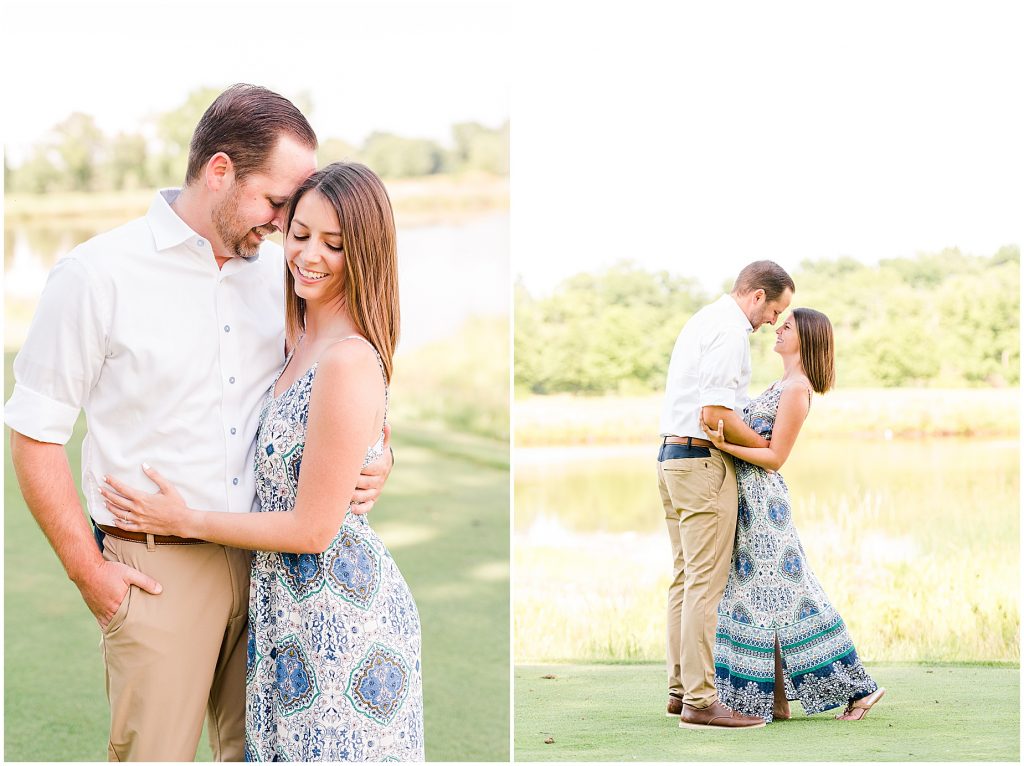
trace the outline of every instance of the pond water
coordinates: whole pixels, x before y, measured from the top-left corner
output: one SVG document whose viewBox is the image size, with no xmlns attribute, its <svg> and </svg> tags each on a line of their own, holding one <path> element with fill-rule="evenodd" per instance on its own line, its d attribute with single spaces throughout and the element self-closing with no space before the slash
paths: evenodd
<svg viewBox="0 0 1024 766">
<path fill-rule="evenodd" d="M 507 212 L 495 212 L 455 223 L 443 223 L 398 229 L 398 249 L 402 330 L 401 351 L 409 351 L 428 342 L 451 335 L 472 315 L 509 315 L 509 216 Z M 21 224 L 5 228 L 5 346 L 9 349 L 20 347 L 49 270 L 56 261 L 77 244 L 122 222 L 107 220 L 92 226 L 75 223 L 57 225 Z"/>
</svg>

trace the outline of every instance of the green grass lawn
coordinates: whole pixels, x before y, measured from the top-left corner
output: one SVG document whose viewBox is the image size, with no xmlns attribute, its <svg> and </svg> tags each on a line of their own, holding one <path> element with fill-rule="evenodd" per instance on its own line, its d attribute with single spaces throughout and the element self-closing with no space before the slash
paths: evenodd
<svg viewBox="0 0 1024 766">
<path fill-rule="evenodd" d="M 509 591 L 508 450 L 505 444 L 467 437 L 453 439 L 395 422 L 393 438 L 397 462 L 384 496 L 371 512 L 371 521 L 389 548 L 415 594 L 422 620 L 426 750 L 428 760 L 509 760 Z M 105 761 L 108 715 L 97 625 L 65 574 L 22 501 L 8 455 L 5 467 L 5 698 L 5 761 Z M 71 445 L 72 470 L 78 477 L 81 420 Z M 212 758 L 204 739 L 197 759 Z M 11 385 L 8 354 L 7 395 Z"/>
<path fill-rule="evenodd" d="M 868 667 L 876 681 L 887 689 L 887 695 L 863 722 L 836 722 L 833 711 L 804 717 L 798 703 L 791 703 L 794 717 L 760 729 L 736 732 L 683 730 L 663 713 L 666 699 L 664 667 L 660 664 L 603 665 L 555 664 L 517 666 L 515 676 L 515 754 L 517 761 L 894 761 L 1019 761 L 1019 667 L 976 665 L 881 664 Z"/>
</svg>

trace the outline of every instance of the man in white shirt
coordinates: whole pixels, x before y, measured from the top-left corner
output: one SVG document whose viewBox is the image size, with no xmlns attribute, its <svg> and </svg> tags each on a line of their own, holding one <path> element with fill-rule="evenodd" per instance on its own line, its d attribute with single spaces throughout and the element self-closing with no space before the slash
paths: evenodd
<svg viewBox="0 0 1024 766">
<path fill-rule="evenodd" d="M 25 500 L 101 628 L 111 716 L 108 756 L 112 760 L 193 760 L 207 711 L 211 744 L 216 760 L 243 760 L 249 552 L 195 540 L 140 534 L 117 529 L 98 490 L 107 474 L 146 487 L 143 461 L 159 468 L 191 506 L 242 514 L 256 509 L 253 457 L 260 403 L 284 361 L 283 258 L 281 248 L 263 239 L 280 228 L 289 196 L 315 170 L 317 139 L 306 119 L 290 101 L 264 88 L 237 84 L 220 95 L 201 118 L 192 139 L 184 188 L 158 192 L 147 215 L 77 246 L 52 269 L 26 340 L 14 363 L 15 387 L 5 409 L 15 470 Z M 82 513 L 64 447 L 82 408 L 89 427 L 82 448 L 82 488 L 96 536 Z M 353 501 L 368 511 L 391 469 L 390 452 L 380 464 L 368 466 Z"/>
<path fill-rule="evenodd" d="M 658 458 L 658 479 L 673 556 L 673 576 L 668 595 L 667 656 L 669 691 L 667 715 L 679 717 L 683 728 L 746 728 L 764 726 L 763 718 L 740 715 L 718 701 L 714 680 L 713 650 L 717 608 L 727 583 L 737 520 L 737 490 L 732 457 L 717 450 L 706 438 L 700 422 L 713 424 L 723 420 L 728 441 L 756 448 L 768 443 L 743 423 L 742 410 L 749 400 L 747 391 L 751 375 L 749 334 L 765 323 L 773 324 L 790 303 L 795 286 L 789 275 L 772 261 L 758 261 L 742 269 L 731 292 L 694 314 L 680 332 L 672 353 L 660 426 L 662 442 Z"/>
</svg>

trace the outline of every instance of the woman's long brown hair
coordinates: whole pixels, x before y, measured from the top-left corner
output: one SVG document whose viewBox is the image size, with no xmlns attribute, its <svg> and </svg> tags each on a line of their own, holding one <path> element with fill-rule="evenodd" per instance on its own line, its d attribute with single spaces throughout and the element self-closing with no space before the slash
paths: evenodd
<svg viewBox="0 0 1024 766">
<path fill-rule="evenodd" d="M 801 363 L 815 392 L 823 394 L 832 388 L 835 382 L 834 343 L 833 329 L 829 319 L 825 314 L 809 308 L 796 308 L 793 313 L 798 332 Z"/>
<path fill-rule="evenodd" d="M 293 195 L 290 201 L 286 221 L 286 239 L 299 200 L 310 190 L 319 194 L 335 209 L 340 225 L 345 275 L 343 294 L 345 305 L 357 328 L 381 355 L 386 380 L 390 383 L 393 366 L 392 362 L 399 335 L 400 318 L 395 226 L 392 208 L 387 192 L 379 177 L 363 164 L 340 162 L 331 164 L 310 176 Z M 289 345 L 294 347 L 305 326 L 306 301 L 295 294 L 293 277 L 286 265 L 285 274 L 285 323 Z"/>
</svg>

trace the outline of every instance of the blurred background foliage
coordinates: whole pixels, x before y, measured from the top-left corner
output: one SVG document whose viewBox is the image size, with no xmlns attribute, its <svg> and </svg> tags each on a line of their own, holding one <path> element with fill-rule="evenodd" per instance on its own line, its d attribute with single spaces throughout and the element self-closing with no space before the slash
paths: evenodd
<svg viewBox="0 0 1024 766">
<path fill-rule="evenodd" d="M 791 273 L 797 286 L 793 306 L 808 306 L 828 314 L 836 331 L 838 387 L 1006 387 L 1019 385 L 1019 246 L 1005 246 L 991 256 L 973 256 L 951 249 L 909 257 L 884 259 L 874 266 L 851 259 L 805 261 Z M 520 282 L 515 290 L 515 382 L 517 394 L 639 394 L 662 390 L 673 343 L 683 324 L 695 311 L 718 296 L 702 289 L 697 281 L 661 271 L 647 271 L 632 262 L 623 262 L 603 272 L 579 274 L 567 279 L 548 296 L 532 296 Z M 777 377 L 779 367 L 772 351 L 775 336 L 767 325 L 750 337 L 755 391 Z"/>
<path fill-rule="evenodd" d="M 12 168 L 5 155 L 4 176 L 6 193 L 99 192 L 126 191 L 179 185 L 182 181 L 192 131 L 208 105 L 219 93 L 221 88 L 199 88 L 191 92 L 182 105 L 155 115 L 137 131 L 105 135 L 92 115 L 76 112 L 64 119 L 33 147 L 24 161 Z M 404 178 L 444 174 L 479 173 L 508 176 L 509 122 L 492 128 L 475 122 L 457 123 L 452 128 L 452 141 L 447 145 L 428 139 L 375 131 L 358 146 L 334 136 L 320 136 L 320 164 L 346 159 L 364 162 L 385 178 Z M 312 110 L 311 96 L 302 92 L 293 99 L 297 106 L 307 113 Z"/>
</svg>

